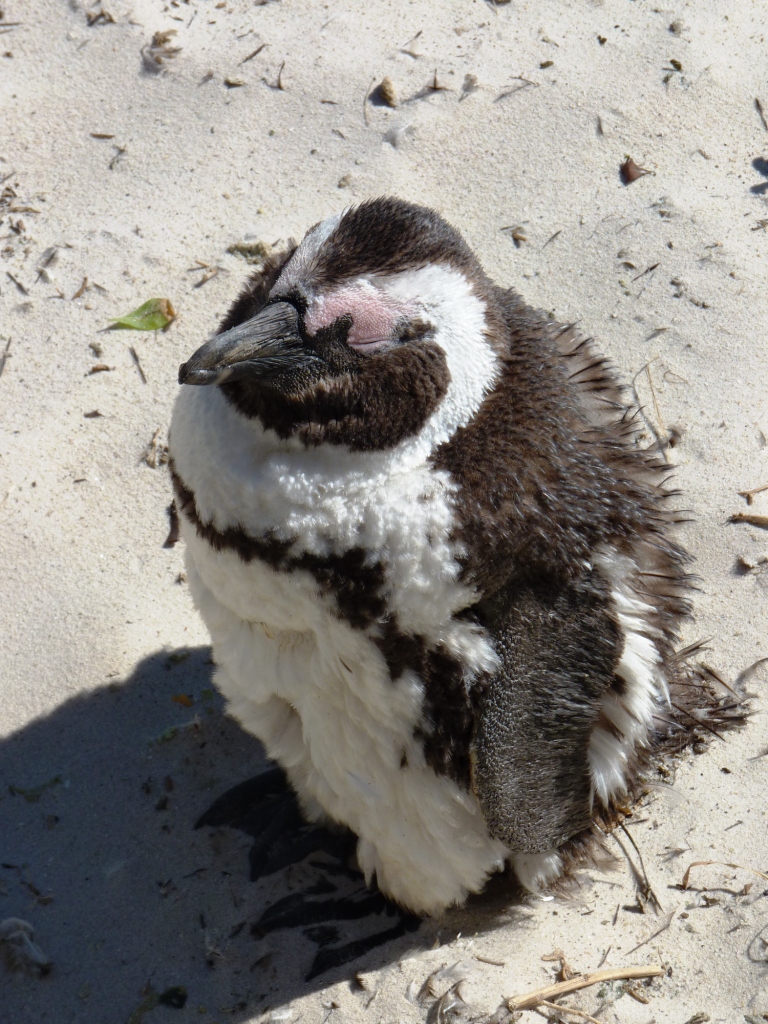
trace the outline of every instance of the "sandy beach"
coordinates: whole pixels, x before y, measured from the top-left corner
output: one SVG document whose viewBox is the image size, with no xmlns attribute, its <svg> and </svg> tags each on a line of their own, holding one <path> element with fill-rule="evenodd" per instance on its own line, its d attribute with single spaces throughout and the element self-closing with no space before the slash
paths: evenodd
<svg viewBox="0 0 768 1024">
<path fill-rule="evenodd" d="M 489 1020 L 505 998 L 557 981 L 560 949 L 575 972 L 662 965 L 660 978 L 587 987 L 562 1002 L 608 1024 L 681 1024 L 768 1020 L 768 671 L 752 665 L 768 655 L 768 488 L 768 306 L 768 46 L 764 4 L 635 0 L 390 0 L 323 3 L 307 0 L 1 0 L 0 54 L 0 917 L 28 920 L 53 968 L 46 977 L 0 970 L 0 1021 L 10 1024 L 136 1024 L 143 1019 L 324 1024 Z M 265 759 L 257 743 L 228 718 L 211 682 L 210 648 L 184 581 L 182 544 L 165 548 L 171 487 L 162 458 L 179 365 L 211 334 L 245 280 L 253 254 L 366 197 L 386 194 L 433 206 L 462 232 L 492 278 L 597 341 L 643 406 L 648 438 L 674 439 L 668 455 L 691 520 L 681 530 L 700 581 L 683 641 L 708 640 L 699 660 L 754 695 L 748 727 L 683 758 L 668 783 L 652 787 L 628 823 L 623 846 L 642 863 L 660 907 L 645 905 L 619 843 L 608 840 L 614 863 L 585 873 L 571 898 L 481 899 L 309 982 L 303 980 L 325 937 L 297 932 L 250 933 L 264 907 L 315 877 L 308 863 L 253 884 L 248 881 L 247 835 L 192 828 L 214 796 L 258 771 Z M 178 315 L 165 331 L 109 330 L 112 320 L 162 296 Z M 371 91 L 386 77 L 393 83 L 392 107 Z M 626 184 L 619 170 L 629 157 L 642 173 Z M 440 998 L 460 981 L 464 1007 Z"/>
</svg>

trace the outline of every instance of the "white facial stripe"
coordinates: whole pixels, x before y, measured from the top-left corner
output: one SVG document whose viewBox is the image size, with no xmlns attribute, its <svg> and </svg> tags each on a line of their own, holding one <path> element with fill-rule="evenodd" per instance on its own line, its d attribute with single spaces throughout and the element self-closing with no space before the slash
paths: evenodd
<svg viewBox="0 0 768 1024">
<path fill-rule="evenodd" d="M 342 214 L 337 214 L 320 223 L 306 235 L 284 268 L 278 280 L 272 290 L 271 296 L 284 294 L 310 277 L 312 265 L 322 246 L 338 225 L 341 219 Z"/>
</svg>

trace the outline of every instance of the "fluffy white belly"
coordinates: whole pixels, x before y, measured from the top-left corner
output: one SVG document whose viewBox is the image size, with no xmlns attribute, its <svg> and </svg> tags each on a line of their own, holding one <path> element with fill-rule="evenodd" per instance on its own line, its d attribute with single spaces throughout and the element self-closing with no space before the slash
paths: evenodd
<svg viewBox="0 0 768 1024">
<path fill-rule="evenodd" d="M 228 699 L 231 713 L 266 746 L 267 753 L 284 767 L 308 815 L 316 820 L 324 816 L 347 825 L 359 836 L 358 861 L 369 882 L 374 875 L 381 890 L 414 912 L 434 913 L 482 888 L 490 873 L 502 867 L 507 851 L 501 842 L 490 837 L 475 797 L 425 764 L 421 743 L 413 735 L 422 713 L 423 685 L 410 670 L 393 683 L 383 657 L 369 636 L 338 619 L 307 572 L 279 572 L 256 560 L 246 564 L 232 551 L 215 552 L 182 517 L 191 591 L 211 634 L 217 667 L 216 682 Z"/>
</svg>

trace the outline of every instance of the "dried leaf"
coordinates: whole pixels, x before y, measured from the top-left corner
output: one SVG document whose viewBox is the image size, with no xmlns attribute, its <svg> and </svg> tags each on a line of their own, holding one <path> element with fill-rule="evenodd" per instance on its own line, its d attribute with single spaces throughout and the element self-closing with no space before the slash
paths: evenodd
<svg viewBox="0 0 768 1024">
<path fill-rule="evenodd" d="M 164 298 L 155 298 L 149 300 L 130 313 L 115 319 L 111 322 L 116 326 L 139 330 L 158 330 L 167 327 L 176 317 L 175 311 L 170 301 Z"/>
<path fill-rule="evenodd" d="M 44 976 L 50 972 L 53 963 L 34 941 L 34 929 L 29 923 L 17 918 L 8 918 L 0 922 L 0 950 L 9 970 L 20 970 Z"/>
<path fill-rule="evenodd" d="M 631 157 L 628 156 L 620 168 L 620 174 L 622 182 L 627 186 L 639 178 L 652 172 L 637 165 Z"/>
<path fill-rule="evenodd" d="M 166 1006 L 181 1009 L 185 1006 L 187 999 L 187 990 L 182 986 L 174 986 L 167 989 L 158 996 L 158 1004 Z"/>
</svg>

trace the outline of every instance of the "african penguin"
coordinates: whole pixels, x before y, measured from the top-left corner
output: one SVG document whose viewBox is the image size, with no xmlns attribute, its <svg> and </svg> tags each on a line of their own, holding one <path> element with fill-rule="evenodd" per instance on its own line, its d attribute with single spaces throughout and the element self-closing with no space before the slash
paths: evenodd
<svg viewBox="0 0 768 1024">
<path fill-rule="evenodd" d="M 661 452 L 640 446 L 637 425 L 608 366 L 572 326 L 557 325 L 490 281 L 461 236 L 433 211 L 392 197 L 365 202 L 311 228 L 301 243 L 271 257 L 248 283 L 215 335 L 182 366 L 170 434 L 171 470 L 193 597 L 212 636 L 217 683 L 234 715 L 284 770 L 308 821 L 340 823 L 356 834 L 358 866 L 385 895 L 416 914 L 435 914 L 481 890 L 491 874 L 510 864 L 523 886 L 534 891 L 555 881 L 566 868 L 567 855 L 633 791 L 641 766 L 674 726 L 668 689 L 676 671 L 673 649 L 687 605 L 686 555 L 671 536 L 676 520 Z"/>
</svg>

